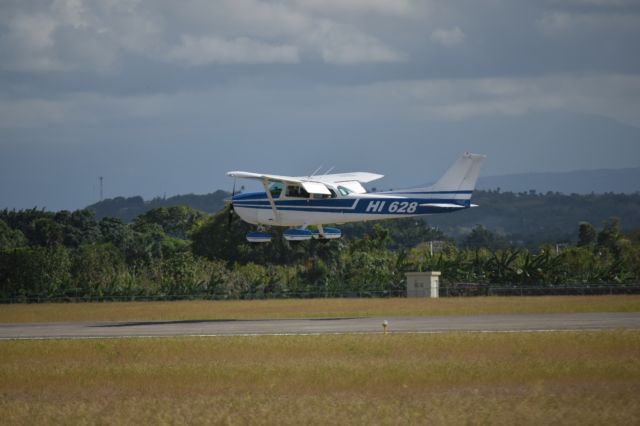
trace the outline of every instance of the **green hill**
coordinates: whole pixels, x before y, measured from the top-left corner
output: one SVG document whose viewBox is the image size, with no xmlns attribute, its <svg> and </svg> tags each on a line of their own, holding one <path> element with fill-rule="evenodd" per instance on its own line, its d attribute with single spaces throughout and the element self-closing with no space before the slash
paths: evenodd
<svg viewBox="0 0 640 426">
<path fill-rule="evenodd" d="M 513 174 L 501 176 L 480 176 L 477 185 L 477 189 L 487 189 L 502 188 L 503 191 L 520 192 L 534 189 L 540 192 L 559 192 L 567 194 L 575 193 L 580 194 L 589 194 L 593 193 L 600 194 L 611 192 L 632 194 L 640 191 L 640 166 L 635 168 L 613 169 L 582 170 L 567 172 L 552 172 Z"/>
<path fill-rule="evenodd" d="M 192 194 L 174 196 L 167 198 L 155 198 L 149 201 L 145 201 L 142 197 L 138 196 L 126 198 L 120 197 L 109 199 L 87 206 L 87 209 L 94 211 L 98 219 L 105 217 L 111 217 L 120 219 L 127 223 L 131 222 L 138 216 L 152 209 L 160 207 L 167 207 L 183 205 L 209 213 L 215 213 L 224 207 L 224 199 L 229 197 L 230 193 L 220 190 L 213 193 L 200 195 Z"/>
<path fill-rule="evenodd" d="M 609 217 L 619 217 L 623 231 L 640 228 L 640 194 L 616 194 L 612 193 L 587 195 L 552 193 L 541 194 L 534 191 L 517 193 L 493 191 L 475 191 L 472 201 L 480 207 L 451 214 L 444 214 L 426 217 L 429 224 L 437 227 L 446 234 L 458 239 L 466 235 L 477 225 L 481 225 L 494 232 L 499 234 L 516 243 L 532 246 L 547 242 L 566 242 L 575 241 L 577 228 L 581 222 L 588 222 L 599 228 Z"/>
</svg>

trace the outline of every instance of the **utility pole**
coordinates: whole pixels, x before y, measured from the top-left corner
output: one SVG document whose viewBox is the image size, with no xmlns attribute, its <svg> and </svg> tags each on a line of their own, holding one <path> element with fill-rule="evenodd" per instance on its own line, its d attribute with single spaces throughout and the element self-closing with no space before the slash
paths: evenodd
<svg viewBox="0 0 640 426">
<path fill-rule="evenodd" d="M 101 176 L 99 177 L 100 187 L 100 201 L 103 201 L 103 177 Z"/>
</svg>

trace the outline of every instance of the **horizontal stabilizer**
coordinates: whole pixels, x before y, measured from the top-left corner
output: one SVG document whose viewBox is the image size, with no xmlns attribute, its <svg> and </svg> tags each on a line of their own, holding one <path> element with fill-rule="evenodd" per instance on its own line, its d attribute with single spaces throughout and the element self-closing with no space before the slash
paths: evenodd
<svg viewBox="0 0 640 426">
<path fill-rule="evenodd" d="M 445 203 L 427 203 L 425 204 L 420 204 L 420 207 L 425 207 L 441 209 L 463 209 L 466 207 L 457 204 Z"/>
</svg>

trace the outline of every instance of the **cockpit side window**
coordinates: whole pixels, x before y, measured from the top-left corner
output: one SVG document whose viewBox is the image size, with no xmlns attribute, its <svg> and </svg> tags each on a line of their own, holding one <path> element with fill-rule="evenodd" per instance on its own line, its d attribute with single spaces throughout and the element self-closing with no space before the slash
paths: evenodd
<svg viewBox="0 0 640 426">
<path fill-rule="evenodd" d="M 287 197 L 298 198 L 310 198 L 310 196 L 308 192 L 302 187 L 297 185 L 287 185 L 286 191 L 286 195 Z"/>
<path fill-rule="evenodd" d="M 329 189 L 330 194 L 312 194 L 311 198 L 318 199 L 324 199 L 337 198 L 337 194 L 336 193 L 332 188 L 327 187 L 328 191 Z"/>
<path fill-rule="evenodd" d="M 269 187 L 269 190 L 271 194 L 272 198 L 279 198 L 282 192 L 283 188 L 283 184 L 280 182 L 272 182 Z"/>
</svg>

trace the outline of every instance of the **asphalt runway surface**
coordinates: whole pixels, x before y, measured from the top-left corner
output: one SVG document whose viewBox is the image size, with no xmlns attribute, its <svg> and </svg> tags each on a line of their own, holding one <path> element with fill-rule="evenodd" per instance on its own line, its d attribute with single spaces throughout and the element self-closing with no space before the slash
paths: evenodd
<svg viewBox="0 0 640 426">
<path fill-rule="evenodd" d="M 582 313 L 580 314 L 531 314 L 423 317 L 324 318 L 312 319 L 248 320 L 204 320 L 158 321 L 93 322 L 0 324 L 0 339 L 66 339 L 201 336 L 303 335 L 372 333 L 383 333 L 383 321 L 388 321 L 388 331 L 392 333 L 492 332 L 533 332 L 579 330 L 640 329 L 640 313 Z"/>
</svg>

